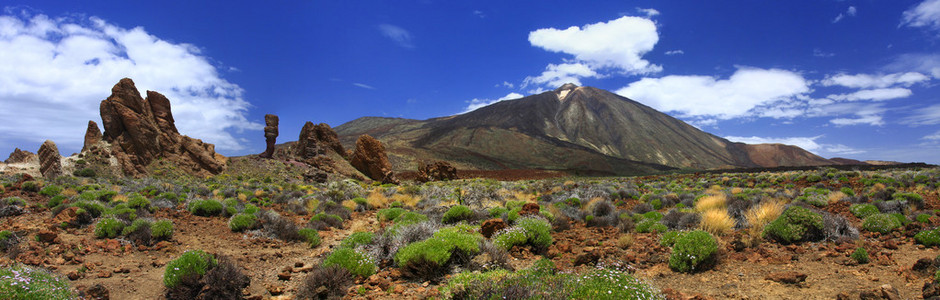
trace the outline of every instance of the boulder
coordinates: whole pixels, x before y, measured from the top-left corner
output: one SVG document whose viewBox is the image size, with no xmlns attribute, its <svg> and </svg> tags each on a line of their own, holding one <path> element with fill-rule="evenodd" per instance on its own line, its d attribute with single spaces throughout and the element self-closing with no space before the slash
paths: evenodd
<svg viewBox="0 0 940 300">
<path fill-rule="evenodd" d="M 40 171 L 43 176 L 47 178 L 53 178 L 62 175 L 61 156 L 55 143 L 50 140 L 46 140 L 40 147 L 38 153 L 40 164 Z"/>
<path fill-rule="evenodd" d="M 322 123 L 316 125 L 308 121 L 302 128 L 299 138 L 294 150 L 294 154 L 299 160 L 304 161 L 311 159 L 319 155 L 325 154 L 327 150 L 331 150 L 341 155 L 346 153 L 341 144 L 336 133 L 328 124 Z"/>
<path fill-rule="evenodd" d="M 499 231 L 508 227 L 504 220 L 500 218 L 491 219 L 484 221 L 481 225 L 481 234 L 487 238 L 491 238 L 493 234 Z"/>
<path fill-rule="evenodd" d="M 356 142 L 356 148 L 350 158 L 351 165 L 370 178 L 385 183 L 390 183 L 397 184 L 398 182 L 394 175 L 384 147 L 381 142 L 370 136 L 364 134 L 359 137 Z"/>
<path fill-rule="evenodd" d="M 417 181 L 422 182 L 449 180 L 457 179 L 457 169 L 448 163 L 442 161 L 438 161 L 433 163 L 426 163 L 419 166 L 418 170 Z"/>
<path fill-rule="evenodd" d="M 176 128 L 169 101 L 164 95 L 153 91 L 147 91 L 147 99 L 142 98 L 131 79 L 125 77 L 112 88 L 112 94 L 100 103 L 100 112 L 104 129 L 103 139 L 111 145 L 111 153 L 117 160 L 125 175 L 136 176 L 146 174 L 146 166 L 158 159 L 162 158 L 177 165 L 182 170 L 193 175 L 204 176 L 220 173 L 224 168 L 224 158 L 216 154 L 213 145 L 180 134 Z"/>
<path fill-rule="evenodd" d="M 520 217 L 530 215 L 538 216 L 540 213 L 540 208 L 539 204 L 529 202 L 531 203 L 525 203 L 518 214 Z"/>
<path fill-rule="evenodd" d="M 4 162 L 8 164 L 19 163 L 26 163 L 32 161 L 38 160 L 38 156 L 31 152 L 19 149 L 20 148 L 15 148 L 13 152 L 11 152 L 8 158 Z"/>
<path fill-rule="evenodd" d="M 85 135 L 84 140 L 82 151 L 83 152 L 90 150 L 94 146 L 98 144 L 98 143 L 102 141 L 103 136 L 97 124 L 93 121 L 89 120 Z"/>
<path fill-rule="evenodd" d="M 260 155 L 263 158 L 272 158 L 274 154 L 275 148 L 276 139 L 279 134 L 278 129 L 279 124 L 279 120 L 278 116 L 270 114 L 266 114 L 264 118 L 266 126 L 264 128 L 264 134 L 266 142 L 266 148 L 265 152 Z"/>
<path fill-rule="evenodd" d="M 808 276 L 805 274 L 793 271 L 786 271 L 782 272 L 772 273 L 765 276 L 765 280 L 768 280 L 788 284 L 795 284 L 803 282 Z"/>
</svg>

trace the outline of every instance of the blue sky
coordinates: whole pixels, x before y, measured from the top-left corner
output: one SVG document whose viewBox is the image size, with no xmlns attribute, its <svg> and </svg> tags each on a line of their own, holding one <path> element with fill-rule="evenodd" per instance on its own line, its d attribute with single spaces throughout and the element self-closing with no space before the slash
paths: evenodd
<svg viewBox="0 0 940 300">
<path fill-rule="evenodd" d="M 675 116 L 706 131 L 735 141 L 792 143 L 823 156 L 940 163 L 940 0 L 684 1 L 400 1 L 288 1 L 260 4 L 256 1 L 199 2 L 195 1 L 1 1 L 0 21 L 0 153 L 10 153 L 15 146 L 34 152 L 45 138 L 56 141 L 64 155 L 79 151 L 87 120 L 99 121 L 98 104 L 121 77 L 132 77 L 139 88 L 159 91 L 170 97 L 180 132 L 215 144 L 221 154 L 238 155 L 263 152 L 263 114 L 280 115 L 280 142 L 294 140 L 306 120 L 336 126 L 364 115 L 422 119 L 457 114 L 492 102 L 534 94 L 570 82 L 610 90 Z"/>
</svg>

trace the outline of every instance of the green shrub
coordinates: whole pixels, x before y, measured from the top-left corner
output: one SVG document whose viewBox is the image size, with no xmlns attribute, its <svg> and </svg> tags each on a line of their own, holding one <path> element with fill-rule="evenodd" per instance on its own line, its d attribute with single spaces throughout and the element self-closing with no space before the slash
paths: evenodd
<svg viewBox="0 0 940 300">
<path fill-rule="evenodd" d="M 889 214 L 879 213 L 880 214 L 875 214 L 865 218 L 863 221 L 862 226 L 865 230 L 873 232 L 887 233 L 893 230 L 902 226 L 901 222 L 895 217 Z"/>
<path fill-rule="evenodd" d="M 550 234 L 552 226 L 547 220 L 536 217 L 525 217 L 518 220 L 515 226 L 522 228 L 525 232 L 528 243 L 539 249 L 547 249 L 552 244 L 553 240 Z"/>
<path fill-rule="evenodd" d="M 664 225 L 653 219 L 642 219 L 635 227 L 636 232 L 640 233 L 663 232 L 668 231 L 668 227 Z"/>
<path fill-rule="evenodd" d="M 20 186 L 23 191 L 32 192 L 39 192 L 40 190 L 40 184 L 35 181 L 25 181 Z"/>
<path fill-rule="evenodd" d="M 89 168 L 82 168 L 74 171 L 73 172 L 73 176 L 80 177 L 95 177 L 97 172 L 93 169 Z"/>
<path fill-rule="evenodd" d="M 211 255 L 201 250 L 190 250 L 185 252 L 178 258 L 166 264 L 163 282 L 166 288 L 174 288 L 187 276 L 200 276 L 205 275 L 208 270 L 217 264 L 217 260 Z"/>
<path fill-rule="evenodd" d="M 508 209 L 501 207 L 493 207 L 488 210 L 488 213 L 491 218 L 501 218 L 503 214 L 506 214 L 510 211 Z"/>
<path fill-rule="evenodd" d="M 173 232 L 173 223 L 169 220 L 159 220 L 154 223 L 151 227 L 151 233 L 154 239 L 159 240 L 168 240 L 172 238 Z"/>
<path fill-rule="evenodd" d="M 249 203 L 245 204 L 245 205 L 242 213 L 249 214 L 254 214 L 259 211 L 259 208 L 253 204 Z"/>
<path fill-rule="evenodd" d="M 242 213 L 234 216 L 230 219 L 229 224 L 230 229 L 234 232 L 240 232 L 242 231 L 256 228 L 257 224 L 257 217 L 252 214 L 246 214 Z"/>
<path fill-rule="evenodd" d="M 58 206 L 62 204 L 64 200 L 68 199 L 69 198 L 63 195 L 56 195 L 54 196 L 53 196 L 48 200 L 47 205 L 48 208 L 52 208 Z"/>
<path fill-rule="evenodd" d="M 868 253 L 866 249 L 862 247 L 859 247 L 849 256 L 859 264 L 865 264 L 869 262 L 869 257 Z"/>
<path fill-rule="evenodd" d="M 355 248 L 361 245 L 367 245 L 371 243 L 375 233 L 369 232 L 355 232 L 342 240 L 340 247 L 349 248 Z"/>
<path fill-rule="evenodd" d="M 222 211 L 223 207 L 221 203 L 218 201 L 210 199 L 197 199 L 190 202 L 189 207 L 189 211 L 193 214 L 198 216 L 202 216 L 206 217 L 219 215 Z"/>
<path fill-rule="evenodd" d="M 146 198 L 142 196 L 138 195 L 134 195 L 128 198 L 127 205 L 131 208 L 138 209 L 151 210 L 151 201 Z"/>
<path fill-rule="evenodd" d="M 923 214 L 918 214 L 915 219 L 919 222 L 922 223 L 929 223 L 930 221 L 931 215 L 929 214 L 921 213 Z"/>
<path fill-rule="evenodd" d="M 855 193 L 852 188 L 848 187 L 842 187 L 840 190 L 842 193 L 850 197 L 856 196 L 855 195 Z"/>
<path fill-rule="evenodd" d="M 176 204 L 180 202 L 180 198 L 176 193 L 170 192 L 164 192 L 159 194 L 156 198 L 158 199 L 162 199 L 170 201 L 171 203 Z"/>
<path fill-rule="evenodd" d="M 892 216 L 891 217 L 895 218 L 902 227 L 907 225 L 911 223 L 911 220 L 907 218 L 904 214 L 900 213 L 892 213 L 888 215 Z"/>
<path fill-rule="evenodd" d="M 377 268 L 373 259 L 367 255 L 354 249 L 348 248 L 339 248 L 332 252 L 323 262 L 323 266 L 327 267 L 335 265 L 344 268 L 354 275 L 365 277 L 369 277 L 375 273 Z"/>
<path fill-rule="evenodd" d="M 323 221 L 329 224 L 342 224 L 343 220 L 340 216 L 333 214 L 319 213 L 310 218 L 313 221 Z"/>
<path fill-rule="evenodd" d="M 652 200 L 648 203 L 653 207 L 654 210 L 658 210 L 662 208 L 663 204 L 662 205 L 662 200 L 658 198 Z"/>
<path fill-rule="evenodd" d="M 321 244 L 321 239 L 319 235 L 317 230 L 310 228 L 303 228 L 298 230 L 298 234 L 303 237 L 304 241 L 311 247 L 309 248 L 315 248 Z"/>
<path fill-rule="evenodd" d="M 60 276 L 42 269 L 16 264 L 16 265 L 5 267 L 0 267 L 0 299 L 22 300 L 43 299 L 78 299 L 71 291 L 68 281 Z"/>
<path fill-rule="evenodd" d="M 49 185 L 45 187 L 38 193 L 49 197 L 52 197 L 60 194 L 63 189 L 63 188 L 57 185 Z"/>
<path fill-rule="evenodd" d="M 666 231 L 661 235 L 660 240 L 660 245 L 664 247 L 670 247 L 674 246 L 675 242 L 682 236 L 683 232 L 677 231 Z"/>
<path fill-rule="evenodd" d="M 149 229 L 152 224 L 150 221 L 142 219 L 137 219 L 132 222 L 130 226 L 126 226 L 122 231 L 121 235 L 127 235 L 131 233 L 137 231 L 142 229 L 140 228 L 146 227 Z"/>
<path fill-rule="evenodd" d="M 467 220 L 471 219 L 473 214 L 472 210 L 468 206 L 462 205 L 455 205 L 448 210 L 442 217 L 442 223 L 449 224 L 455 223 L 460 221 Z"/>
<path fill-rule="evenodd" d="M 680 272 L 694 272 L 703 270 L 709 267 L 714 261 L 714 256 L 717 251 L 717 241 L 708 232 L 697 230 L 682 235 L 675 241 L 669 261 L 669 265 L 671 269 Z"/>
<path fill-rule="evenodd" d="M 105 212 L 105 206 L 99 202 L 95 201 L 78 201 L 71 204 L 71 206 L 80 208 L 86 211 L 91 217 L 96 218 L 100 216 Z"/>
<path fill-rule="evenodd" d="M 466 257 L 479 252 L 479 242 L 483 239 L 479 234 L 468 232 L 467 228 L 462 228 L 459 226 L 443 228 L 434 233 L 432 237 L 426 240 L 412 243 L 400 249 L 395 256 L 395 260 L 399 267 L 412 272 L 416 276 L 439 274 L 442 268 L 447 266 L 454 253 L 458 253 Z"/>
<path fill-rule="evenodd" d="M 866 204 L 855 204 L 851 205 L 849 209 L 852 214 L 861 219 L 863 219 L 871 215 L 875 214 L 880 213 L 879 209 L 874 205 L 865 203 Z"/>
<path fill-rule="evenodd" d="M 918 233 L 914 236 L 915 241 L 920 244 L 930 247 L 940 245 L 940 230 L 934 229 L 932 230 L 925 230 Z"/>
<path fill-rule="evenodd" d="M 906 201 L 910 204 L 916 205 L 918 208 L 922 208 L 924 204 L 923 198 L 920 194 L 914 193 L 896 193 L 892 195 L 894 201 L 895 200 Z"/>
<path fill-rule="evenodd" d="M 528 239 L 526 235 L 525 230 L 519 227 L 511 227 L 498 232 L 492 237 L 494 245 L 508 251 L 514 246 L 519 245 L 524 245 Z"/>
<path fill-rule="evenodd" d="M 422 214 L 408 211 L 402 214 L 395 218 L 393 222 L 397 224 L 402 226 L 407 225 L 428 221 L 428 217 Z"/>
<path fill-rule="evenodd" d="M 99 238 L 113 238 L 119 235 L 124 227 L 124 223 L 112 217 L 108 217 L 100 220 L 96 223 L 94 231 L 95 236 Z"/>
<path fill-rule="evenodd" d="M 765 228 L 763 234 L 784 243 L 793 243 L 797 242 L 822 239 L 823 223 L 822 216 L 805 208 L 797 206 L 791 206 L 775 220 L 768 224 Z"/>
<path fill-rule="evenodd" d="M 390 221 L 395 219 L 399 216 L 408 211 L 399 207 L 394 207 L 396 208 L 379 209 L 376 215 L 377 219 L 381 222 Z"/>
</svg>

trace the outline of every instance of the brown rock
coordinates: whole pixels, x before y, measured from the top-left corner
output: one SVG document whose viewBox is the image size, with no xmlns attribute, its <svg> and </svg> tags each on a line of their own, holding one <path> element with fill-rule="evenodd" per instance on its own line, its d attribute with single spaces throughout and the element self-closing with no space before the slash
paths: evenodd
<svg viewBox="0 0 940 300">
<path fill-rule="evenodd" d="M 355 151 L 350 159 L 350 164 L 364 174 L 374 180 L 380 181 L 384 183 L 390 183 L 397 184 L 398 182 L 393 173 L 384 146 L 381 142 L 368 135 L 362 135 L 357 139 Z"/>
<path fill-rule="evenodd" d="M 37 236 L 39 240 L 39 241 L 47 243 L 54 243 L 58 236 L 57 233 L 51 230 L 47 229 L 43 229 L 38 232 Z"/>
<path fill-rule="evenodd" d="M 769 280 L 782 283 L 789 284 L 796 284 L 805 281 L 807 274 L 800 273 L 793 271 L 787 271 L 785 272 L 771 273 L 765 277 L 765 280 Z"/>
<path fill-rule="evenodd" d="M 341 144 L 335 131 L 327 124 L 323 123 L 315 125 L 311 122 L 306 122 L 302 129 L 293 153 L 299 160 L 304 161 L 326 153 L 327 150 L 331 150 L 341 155 L 346 153 Z"/>
<path fill-rule="evenodd" d="M 103 139 L 111 144 L 111 152 L 118 161 L 125 175 L 139 176 L 146 173 L 146 167 L 158 158 L 162 158 L 177 165 L 179 169 L 194 175 L 205 176 L 220 173 L 224 168 L 223 158 L 215 153 L 213 144 L 204 143 L 200 140 L 181 135 L 177 130 L 168 99 L 158 92 L 147 91 L 147 99 L 142 98 L 131 79 L 124 78 L 112 88 L 112 94 L 100 103 L 100 111 L 104 129 Z"/>
<path fill-rule="evenodd" d="M 278 274 L 277 275 L 278 279 L 287 281 L 291 279 L 291 273 L 288 271 L 284 271 Z"/>
<path fill-rule="evenodd" d="M 923 284 L 922 290 L 922 295 L 923 299 L 935 299 L 940 298 L 940 284 L 933 281 L 928 281 Z"/>
<path fill-rule="evenodd" d="M 102 141 L 103 136 L 97 124 L 93 121 L 89 120 L 87 129 L 85 134 L 83 147 L 82 152 L 89 150 L 100 142 Z"/>
<path fill-rule="evenodd" d="M 586 252 L 576 257 L 574 262 L 574 266 L 585 265 L 593 266 L 599 261 L 600 257 L 594 252 Z"/>
<path fill-rule="evenodd" d="M 51 221 L 53 225 L 57 225 L 66 224 L 69 226 L 74 226 L 79 225 L 77 211 L 80 209 L 77 207 L 69 207 L 64 209 L 57 214 L 55 216 Z"/>
<path fill-rule="evenodd" d="M 78 272 L 74 270 L 72 271 L 71 271 L 67 274 L 67 278 L 68 278 L 73 281 L 78 279 L 81 278 L 81 274 Z"/>
<path fill-rule="evenodd" d="M 432 163 L 426 163 L 419 166 L 416 180 L 419 182 L 426 182 L 435 181 L 452 180 L 457 179 L 457 171 L 455 167 L 446 162 L 440 161 Z"/>
<path fill-rule="evenodd" d="M 39 149 L 38 153 L 40 164 L 40 171 L 43 176 L 49 178 L 53 178 L 62 175 L 61 157 L 55 143 L 50 140 L 46 140 Z"/>
<path fill-rule="evenodd" d="M 266 289 L 272 296 L 276 296 L 280 295 L 284 293 L 284 286 L 269 284 L 267 286 L 266 284 Z"/>
<path fill-rule="evenodd" d="M 899 291 L 895 288 L 889 284 L 885 284 L 880 287 L 881 295 L 883 299 L 895 300 L 899 300 L 901 299 Z"/>
<path fill-rule="evenodd" d="M 108 278 L 112 277 L 112 272 L 105 270 L 101 270 L 97 275 L 98 278 Z"/>
<path fill-rule="evenodd" d="M 265 158 L 272 158 L 274 154 L 276 139 L 279 134 L 278 129 L 279 124 L 279 120 L 278 116 L 271 114 L 265 114 L 265 121 L 266 125 L 264 128 L 264 134 L 266 142 L 266 151 L 259 156 Z"/>
<path fill-rule="evenodd" d="M 495 219 L 490 219 L 483 222 L 481 226 L 481 234 L 487 238 L 489 238 L 495 233 L 509 226 L 503 220 L 499 218 L 493 218 Z"/>
<path fill-rule="evenodd" d="M 525 204 L 524 204 L 520 212 L 519 211 L 519 216 L 534 215 L 539 215 L 540 209 L 540 208 L 539 204 L 535 203 L 527 203 Z"/>
<path fill-rule="evenodd" d="M 22 150 L 16 147 L 13 152 L 10 153 L 9 158 L 3 161 L 8 164 L 19 163 L 26 163 L 32 161 L 38 160 L 38 156 L 35 154 L 28 151 Z"/>
<path fill-rule="evenodd" d="M 86 296 L 82 299 L 87 299 L 106 300 L 110 299 L 109 294 L 109 290 L 105 287 L 99 283 L 89 288 L 84 292 Z"/>
</svg>

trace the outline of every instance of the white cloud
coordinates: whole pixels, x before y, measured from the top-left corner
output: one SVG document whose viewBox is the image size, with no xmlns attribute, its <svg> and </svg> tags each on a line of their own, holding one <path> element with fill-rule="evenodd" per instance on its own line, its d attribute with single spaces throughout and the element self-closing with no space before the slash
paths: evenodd
<svg viewBox="0 0 940 300">
<path fill-rule="evenodd" d="M 612 68 L 626 74 L 647 74 L 661 71 L 662 67 L 643 59 L 642 56 L 652 50 L 659 39 L 655 23 L 648 19 L 639 17 L 625 16 L 614 20 L 586 25 L 582 27 L 573 26 L 566 29 L 544 28 L 530 32 L 528 39 L 532 45 L 549 51 L 569 54 L 574 56 L 574 61 L 565 64 L 578 64 L 586 66 L 595 71 L 604 68 Z"/>
<path fill-rule="evenodd" d="M 123 77 L 133 78 L 141 92 L 152 90 L 161 92 L 171 100 L 176 124 L 181 133 L 215 144 L 220 151 L 235 151 L 243 149 L 242 141 L 232 135 L 231 131 L 260 130 L 263 125 L 248 121 L 245 116 L 250 104 L 242 98 L 242 88 L 220 77 L 218 69 L 193 45 L 166 41 L 149 34 L 141 27 L 129 29 L 121 28 L 96 17 L 75 19 L 61 18 L 52 19 L 44 15 L 28 16 L 0 15 L 0 74 L 0 130 L 0 145 L 10 140 L 41 141 L 52 138 L 65 153 L 80 149 L 88 119 L 99 121 L 99 103 L 109 95 L 111 87 Z"/>
<path fill-rule="evenodd" d="M 524 97 L 522 94 L 516 93 L 513 92 L 495 100 L 483 99 L 472 99 L 469 104 L 461 114 L 473 111 L 482 107 L 484 107 L 501 101 L 518 99 Z"/>
<path fill-rule="evenodd" d="M 856 16 L 857 12 L 857 11 L 856 7 L 852 6 L 850 6 L 845 13 L 841 13 L 835 17 L 832 23 L 836 23 L 840 21 L 845 17 L 847 16 L 852 17 Z"/>
<path fill-rule="evenodd" d="M 909 53 L 900 55 L 891 63 L 886 66 L 886 69 L 901 72 L 905 72 L 914 71 L 929 74 L 935 79 L 940 79 L 940 54 L 925 54 Z"/>
<path fill-rule="evenodd" d="M 830 120 L 830 124 L 831 123 L 838 126 L 866 125 L 877 126 L 884 125 L 884 121 L 881 115 L 862 115 L 856 118 L 838 118 Z"/>
<path fill-rule="evenodd" d="M 684 54 L 684 51 L 682 50 L 670 50 L 672 51 L 667 51 L 663 54 L 668 55 L 679 55 Z"/>
<path fill-rule="evenodd" d="M 389 24 L 380 24 L 378 28 L 384 36 L 396 42 L 400 46 L 404 48 L 414 48 L 412 41 L 412 36 L 410 32 L 398 26 Z"/>
<path fill-rule="evenodd" d="M 940 124 L 940 104 L 937 104 L 920 109 L 910 116 L 903 119 L 901 123 L 915 126 L 926 125 L 935 125 Z"/>
<path fill-rule="evenodd" d="M 813 52 L 813 56 L 818 57 L 832 57 L 836 55 L 834 53 L 826 52 L 825 52 L 818 48 L 814 48 Z"/>
<path fill-rule="evenodd" d="M 923 137 L 922 139 L 934 141 L 940 141 L 940 131 L 938 131 L 934 133 Z"/>
<path fill-rule="evenodd" d="M 533 84 L 540 85 L 547 85 L 551 87 L 556 88 L 566 83 L 573 83 L 577 85 L 581 85 L 580 78 L 591 77 L 599 77 L 599 74 L 587 66 L 579 63 L 565 63 L 563 64 L 549 64 L 541 75 L 533 77 L 531 76 L 527 77 L 523 82 L 523 87 Z"/>
<path fill-rule="evenodd" d="M 700 116 L 716 117 L 722 120 L 751 115 L 753 109 L 763 105 L 785 104 L 796 97 L 810 91 L 808 82 L 798 73 L 777 69 L 739 68 L 729 79 L 722 79 L 706 76 L 682 76 L 674 75 L 657 78 L 644 78 L 616 91 L 616 93 L 648 105 L 661 111 L 679 112 L 683 117 Z"/>
<path fill-rule="evenodd" d="M 935 30 L 940 30 L 940 0 L 927 0 L 904 12 L 902 16 L 901 26 L 902 25 L 913 27 L 926 27 Z"/>
<path fill-rule="evenodd" d="M 501 85 L 508 88 L 514 88 L 514 84 L 507 81 L 504 81 Z M 497 86 L 499 86 L 498 84 Z"/>
<path fill-rule="evenodd" d="M 753 136 L 749 137 L 733 136 L 723 137 L 731 141 L 749 144 L 779 144 L 792 145 L 817 154 L 840 155 L 847 155 L 864 153 L 865 151 L 859 150 L 840 144 L 832 144 L 818 143 L 816 140 L 824 136 L 821 135 L 812 137 L 761 137 Z"/>
<path fill-rule="evenodd" d="M 374 90 L 375 88 L 369 85 L 364 84 L 360 83 L 351 83 L 355 86 L 367 89 Z"/>
<path fill-rule="evenodd" d="M 648 18 L 650 18 L 658 15 L 661 13 L 657 10 L 652 8 L 641 8 L 637 7 L 636 9 L 640 14 L 644 15 Z"/>
<path fill-rule="evenodd" d="M 857 74 L 853 75 L 845 74 L 839 74 L 827 77 L 820 83 L 825 86 L 843 86 L 853 88 L 884 88 L 898 85 L 908 87 L 916 83 L 928 81 L 930 78 L 923 74 L 916 72 L 902 72 L 904 73 L 881 74 Z"/>
<path fill-rule="evenodd" d="M 864 100 L 881 101 L 908 97 L 912 95 L 912 91 L 905 88 L 886 88 L 884 89 L 880 89 L 862 90 L 848 94 L 838 94 L 826 96 L 830 99 L 840 101 L 855 101 Z"/>
</svg>

